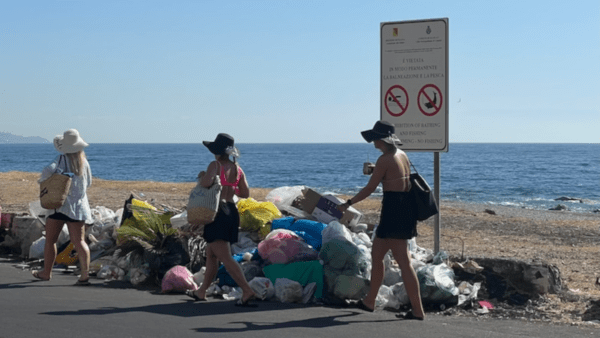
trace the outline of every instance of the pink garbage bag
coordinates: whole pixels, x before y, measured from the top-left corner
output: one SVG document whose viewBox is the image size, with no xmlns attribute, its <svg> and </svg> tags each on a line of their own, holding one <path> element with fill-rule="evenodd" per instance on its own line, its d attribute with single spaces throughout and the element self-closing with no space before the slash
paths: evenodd
<svg viewBox="0 0 600 338">
<path fill-rule="evenodd" d="M 187 290 L 194 290 L 198 289 L 198 285 L 195 282 L 193 278 L 193 274 L 184 266 L 177 265 L 167 271 L 167 272 L 163 278 L 161 287 L 163 293 L 174 292 L 179 292 L 183 293 Z"/>
</svg>

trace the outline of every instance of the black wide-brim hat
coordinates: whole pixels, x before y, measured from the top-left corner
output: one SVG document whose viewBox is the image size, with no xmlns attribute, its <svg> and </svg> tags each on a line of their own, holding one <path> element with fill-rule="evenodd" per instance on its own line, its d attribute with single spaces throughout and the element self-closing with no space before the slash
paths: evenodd
<svg viewBox="0 0 600 338">
<path fill-rule="evenodd" d="M 369 143 L 370 143 L 376 140 L 383 140 L 384 142 L 398 146 L 402 145 L 402 142 L 396 137 L 395 133 L 395 129 L 394 125 L 386 121 L 379 120 L 375 123 L 374 127 L 370 130 L 362 131 L 361 133 L 364 139 Z"/>
<path fill-rule="evenodd" d="M 216 155 L 222 155 L 226 153 L 227 148 L 231 147 L 232 149 L 237 151 L 234 145 L 234 138 L 226 133 L 221 133 L 216 136 L 215 141 L 212 142 L 208 141 L 203 141 L 203 144 L 208 148 L 210 152 Z"/>
</svg>

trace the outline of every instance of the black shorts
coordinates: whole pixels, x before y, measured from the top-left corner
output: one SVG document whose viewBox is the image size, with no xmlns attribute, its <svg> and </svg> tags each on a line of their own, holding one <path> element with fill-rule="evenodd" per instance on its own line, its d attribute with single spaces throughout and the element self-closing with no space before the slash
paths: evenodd
<svg viewBox="0 0 600 338">
<path fill-rule="evenodd" d="M 410 239 L 417 236 L 417 232 L 416 207 L 414 199 L 409 192 L 392 192 L 386 191 L 383 193 L 382 208 L 380 218 L 380 222 L 376 230 L 377 237 L 382 238 L 405 239 Z"/>
<path fill-rule="evenodd" d="M 238 210 L 235 204 L 236 203 L 220 201 L 219 205 L 219 209 L 214 221 L 212 223 L 205 225 L 203 237 L 207 243 L 211 243 L 217 240 L 223 240 L 232 243 L 236 243 L 238 240 L 238 234 L 240 223 L 240 218 Z"/>
<path fill-rule="evenodd" d="M 58 212 L 48 216 L 47 218 L 69 222 L 85 222 L 80 220 L 75 220 L 62 213 L 58 213 Z"/>
</svg>

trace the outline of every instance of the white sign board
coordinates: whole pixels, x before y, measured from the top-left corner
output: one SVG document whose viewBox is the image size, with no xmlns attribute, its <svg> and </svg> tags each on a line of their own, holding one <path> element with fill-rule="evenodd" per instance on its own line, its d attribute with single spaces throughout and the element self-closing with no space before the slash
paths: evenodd
<svg viewBox="0 0 600 338">
<path fill-rule="evenodd" d="M 381 23 L 381 119 L 394 124 L 396 128 L 396 134 L 403 143 L 402 149 L 410 151 L 448 152 L 448 18 L 438 19 Z"/>
</svg>

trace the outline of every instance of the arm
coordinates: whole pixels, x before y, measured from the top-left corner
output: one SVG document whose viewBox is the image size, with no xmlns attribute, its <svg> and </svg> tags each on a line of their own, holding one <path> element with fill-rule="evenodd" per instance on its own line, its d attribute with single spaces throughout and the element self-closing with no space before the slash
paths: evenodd
<svg viewBox="0 0 600 338">
<path fill-rule="evenodd" d="M 241 175 L 241 177 L 239 182 L 238 185 L 239 192 L 236 193 L 237 196 L 241 198 L 248 198 L 250 194 L 249 187 L 246 178 L 245 174 L 242 169 L 241 171 L 240 169 Z"/>
<path fill-rule="evenodd" d="M 218 174 L 218 167 L 219 167 L 216 161 L 212 161 L 208 166 L 204 175 L 200 175 L 203 173 L 201 172 L 199 176 L 200 178 L 201 176 L 200 182 L 201 186 L 207 188 L 208 188 L 213 185 L 214 180 L 214 176 Z"/>
<path fill-rule="evenodd" d="M 381 156 L 377 162 L 372 174 L 367 185 L 363 188 L 353 197 L 348 200 L 349 202 L 342 204 L 337 207 L 338 210 L 343 212 L 348 209 L 350 205 L 355 204 L 363 200 L 369 196 L 374 192 L 381 181 L 382 181 L 386 171 L 386 164 L 384 160 Z"/>
</svg>

